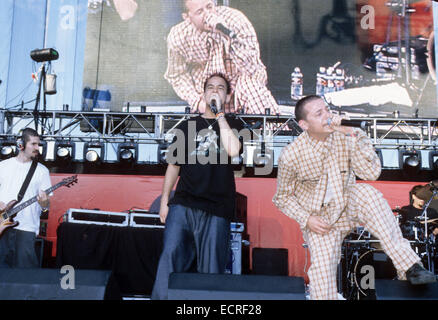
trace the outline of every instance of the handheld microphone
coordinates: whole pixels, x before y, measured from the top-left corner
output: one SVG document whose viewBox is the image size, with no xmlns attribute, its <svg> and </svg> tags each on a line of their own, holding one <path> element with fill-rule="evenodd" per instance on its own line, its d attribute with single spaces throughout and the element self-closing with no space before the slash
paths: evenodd
<svg viewBox="0 0 438 320">
<path fill-rule="evenodd" d="M 354 120 L 342 119 L 340 125 L 342 126 L 355 127 L 359 128 L 364 129 L 370 125 L 369 121 L 361 120 Z M 330 117 L 327 121 L 328 125 L 331 125 L 332 120 Z"/>
<path fill-rule="evenodd" d="M 216 100 L 215 99 L 211 99 L 210 106 L 211 111 L 216 115 L 218 111 L 217 108 Z"/>
<path fill-rule="evenodd" d="M 232 39 L 234 39 L 236 38 L 236 34 L 232 31 L 220 23 L 218 23 L 215 28 L 215 29 L 220 31 Z"/>
</svg>

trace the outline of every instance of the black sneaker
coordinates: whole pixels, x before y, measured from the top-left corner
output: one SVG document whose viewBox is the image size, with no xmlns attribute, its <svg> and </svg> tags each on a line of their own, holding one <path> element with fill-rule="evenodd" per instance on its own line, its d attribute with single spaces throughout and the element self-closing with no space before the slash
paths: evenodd
<svg viewBox="0 0 438 320">
<path fill-rule="evenodd" d="M 432 283 L 436 282 L 436 276 L 431 272 L 425 269 L 424 267 L 417 263 L 415 263 L 412 267 L 407 270 L 406 273 L 407 280 L 409 280 L 412 285 L 416 285 Z"/>
</svg>

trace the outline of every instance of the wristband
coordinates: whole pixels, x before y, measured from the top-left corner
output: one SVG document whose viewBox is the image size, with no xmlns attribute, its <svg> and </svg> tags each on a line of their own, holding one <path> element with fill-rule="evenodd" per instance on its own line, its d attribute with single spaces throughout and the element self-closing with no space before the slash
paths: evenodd
<svg viewBox="0 0 438 320">
<path fill-rule="evenodd" d="M 220 112 L 216 114 L 216 119 L 218 120 L 222 117 L 224 117 L 224 113 L 222 112 Z"/>
</svg>

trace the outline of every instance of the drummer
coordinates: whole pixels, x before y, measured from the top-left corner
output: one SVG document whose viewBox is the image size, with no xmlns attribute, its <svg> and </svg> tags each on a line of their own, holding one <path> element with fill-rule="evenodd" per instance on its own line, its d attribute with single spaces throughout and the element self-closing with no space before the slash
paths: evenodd
<svg viewBox="0 0 438 320">
<path fill-rule="evenodd" d="M 400 222 L 403 231 L 403 227 L 410 223 L 418 223 L 425 220 L 418 219 L 423 213 L 425 202 L 430 199 L 424 199 L 424 188 L 428 188 L 428 185 L 415 185 L 411 190 L 409 194 L 410 196 L 410 204 L 401 208 L 400 211 Z M 428 223 L 431 227 L 427 229 L 435 235 L 438 235 L 438 221 L 429 221 L 438 218 L 438 212 L 434 209 L 429 206 L 427 209 Z"/>
</svg>

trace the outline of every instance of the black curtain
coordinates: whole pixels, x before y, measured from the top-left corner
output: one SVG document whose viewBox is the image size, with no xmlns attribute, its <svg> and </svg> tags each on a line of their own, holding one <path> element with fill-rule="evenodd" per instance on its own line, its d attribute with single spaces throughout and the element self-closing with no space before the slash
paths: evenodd
<svg viewBox="0 0 438 320">
<path fill-rule="evenodd" d="M 163 243 L 164 228 L 141 228 L 110 226 L 91 224 L 68 223 L 64 222 L 60 224 L 57 230 L 57 254 L 56 261 L 59 268 L 66 264 L 78 269 L 88 269 L 111 270 L 113 275 L 112 279 L 116 284 L 122 294 L 132 295 L 137 294 L 147 295 L 151 294 Z"/>
</svg>

